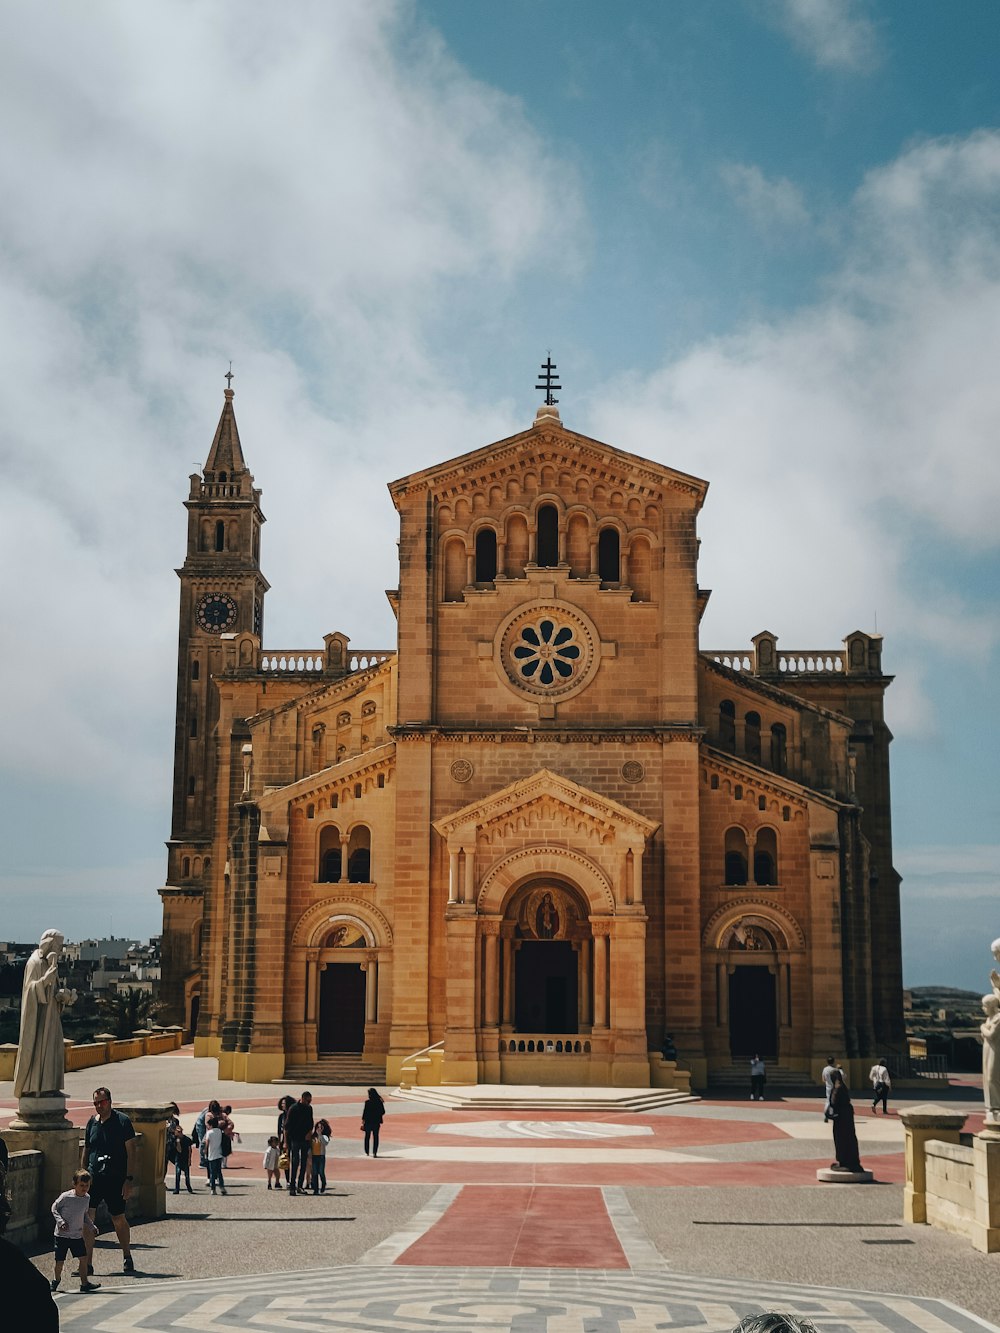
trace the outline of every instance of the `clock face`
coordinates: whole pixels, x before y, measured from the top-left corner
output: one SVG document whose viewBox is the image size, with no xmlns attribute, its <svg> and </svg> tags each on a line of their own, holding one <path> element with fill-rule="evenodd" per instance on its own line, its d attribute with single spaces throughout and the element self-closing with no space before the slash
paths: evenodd
<svg viewBox="0 0 1000 1333">
<path fill-rule="evenodd" d="M 209 633 L 218 634 L 230 629 L 236 622 L 238 611 L 236 602 L 227 595 L 219 593 L 205 595 L 198 604 L 197 615 L 198 624 Z"/>
</svg>

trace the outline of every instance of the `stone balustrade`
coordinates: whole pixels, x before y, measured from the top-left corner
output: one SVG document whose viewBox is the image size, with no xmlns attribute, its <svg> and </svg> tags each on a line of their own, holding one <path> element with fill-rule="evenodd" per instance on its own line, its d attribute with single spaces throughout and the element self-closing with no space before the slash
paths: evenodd
<svg viewBox="0 0 1000 1333">
<path fill-rule="evenodd" d="M 905 1131 L 905 1154 L 904 1221 L 925 1224 L 966 1236 L 976 1250 L 987 1253 L 1000 1252 L 1000 1126 L 987 1126 L 969 1142 L 962 1142 L 966 1115 L 928 1104 L 899 1112 Z"/>
<path fill-rule="evenodd" d="M 293 674 L 320 675 L 332 669 L 335 674 L 348 674 L 365 670 L 383 663 L 394 655 L 394 650 L 384 649 L 351 649 L 347 651 L 343 666 L 334 668 L 329 666 L 326 652 L 322 649 L 282 650 L 262 650 L 259 656 L 258 669 L 261 674 L 274 675 Z"/>
<path fill-rule="evenodd" d="M 178 1049 L 183 1043 L 183 1029 L 179 1027 L 136 1031 L 130 1038 L 120 1039 L 110 1034 L 99 1034 L 90 1042 L 79 1044 L 67 1039 L 64 1043 L 65 1051 L 65 1070 L 69 1072 L 148 1055 L 158 1054 Z M 13 1081 L 18 1045 L 9 1043 L 0 1046 L 0 1081 Z"/>
<path fill-rule="evenodd" d="M 843 649 L 778 649 L 776 636 L 767 632 L 755 635 L 749 648 L 703 650 L 704 656 L 731 670 L 772 680 L 809 677 L 827 678 L 834 675 L 851 676 L 881 676 L 881 636 L 865 634 L 859 631 L 845 638 Z"/>
</svg>

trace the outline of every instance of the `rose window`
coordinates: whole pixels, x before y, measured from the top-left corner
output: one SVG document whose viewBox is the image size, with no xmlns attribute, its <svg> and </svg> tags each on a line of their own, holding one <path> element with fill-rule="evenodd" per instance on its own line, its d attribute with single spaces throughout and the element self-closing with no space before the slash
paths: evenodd
<svg viewBox="0 0 1000 1333">
<path fill-rule="evenodd" d="M 596 631 L 590 621 L 576 608 L 562 603 L 550 603 L 516 612 L 501 626 L 495 645 L 496 661 L 507 683 L 517 691 L 541 697 L 559 699 L 575 693 L 587 683 L 599 660 Z"/>
<path fill-rule="evenodd" d="M 581 646 L 575 642 L 574 628 L 546 617 L 536 623 L 522 626 L 518 640 L 511 649 L 511 656 L 522 678 L 546 686 L 570 680 L 582 655 Z"/>
</svg>

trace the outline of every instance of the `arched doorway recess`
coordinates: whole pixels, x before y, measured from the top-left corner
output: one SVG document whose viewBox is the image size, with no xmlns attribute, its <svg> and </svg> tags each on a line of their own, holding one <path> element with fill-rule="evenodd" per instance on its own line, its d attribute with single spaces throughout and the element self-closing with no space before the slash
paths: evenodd
<svg viewBox="0 0 1000 1333">
<path fill-rule="evenodd" d="M 577 889 L 548 877 L 523 886 L 513 893 L 506 904 L 501 929 L 504 968 L 501 1024 L 506 1031 L 537 1036 L 573 1035 L 590 1028 L 592 1021 L 592 935 L 586 902 Z"/>
</svg>

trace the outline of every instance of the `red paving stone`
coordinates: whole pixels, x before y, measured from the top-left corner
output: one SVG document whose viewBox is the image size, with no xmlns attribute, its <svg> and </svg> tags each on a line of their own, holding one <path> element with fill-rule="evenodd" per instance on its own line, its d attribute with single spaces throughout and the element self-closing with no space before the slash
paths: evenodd
<svg viewBox="0 0 1000 1333">
<path fill-rule="evenodd" d="M 508 1185 L 493 1187 L 470 1186 L 463 1189 L 442 1217 L 395 1261 L 402 1265 L 484 1267 L 536 1267 L 625 1269 L 629 1267 L 598 1188 L 584 1188 L 574 1191 L 572 1208 L 567 1208 L 565 1193 L 560 1189 Z"/>
</svg>

